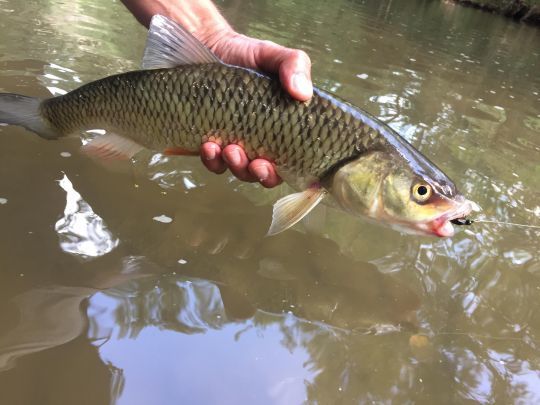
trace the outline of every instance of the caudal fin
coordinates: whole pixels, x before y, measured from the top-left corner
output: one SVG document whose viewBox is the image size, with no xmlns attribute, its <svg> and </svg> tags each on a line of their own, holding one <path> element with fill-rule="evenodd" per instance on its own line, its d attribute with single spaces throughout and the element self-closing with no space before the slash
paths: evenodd
<svg viewBox="0 0 540 405">
<path fill-rule="evenodd" d="M 46 122 L 42 117 L 39 110 L 41 100 L 37 98 L 8 93 L 0 93 L 0 122 L 12 125 L 18 125 L 36 133 L 40 136 L 47 139 L 53 139 L 59 136 Z"/>
</svg>

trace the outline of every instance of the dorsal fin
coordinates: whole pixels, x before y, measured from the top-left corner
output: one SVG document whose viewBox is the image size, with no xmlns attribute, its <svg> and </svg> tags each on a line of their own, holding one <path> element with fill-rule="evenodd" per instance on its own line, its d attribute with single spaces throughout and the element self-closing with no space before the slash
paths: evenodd
<svg viewBox="0 0 540 405">
<path fill-rule="evenodd" d="M 142 63 L 142 69 L 149 69 L 168 68 L 176 66 L 189 64 L 220 63 L 221 61 L 205 46 L 177 23 L 162 15 L 155 15 L 151 21 Z"/>
</svg>

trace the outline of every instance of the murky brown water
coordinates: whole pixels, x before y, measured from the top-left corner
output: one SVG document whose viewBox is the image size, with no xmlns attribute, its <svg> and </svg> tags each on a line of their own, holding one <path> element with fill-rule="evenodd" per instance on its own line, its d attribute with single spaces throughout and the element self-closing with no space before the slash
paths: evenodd
<svg viewBox="0 0 540 405">
<path fill-rule="evenodd" d="M 273 238 L 263 237 L 270 220 L 271 203 L 286 190 L 267 190 L 206 172 L 196 159 L 143 156 L 134 165 L 102 166 L 79 154 L 79 139 L 48 142 L 17 127 L 0 127 L 0 404 L 233 404 L 360 403 L 375 402 L 464 403 L 468 401 L 508 403 L 540 402 L 540 232 L 496 225 L 475 225 L 446 240 L 407 236 L 336 213 Z M 540 225 L 540 31 L 489 14 L 436 1 L 227 1 L 220 2 L 226 16 L 243 32 L 306 49 L 312 57 L 317 84 L 348 99 L 389 123 L 441 166 L 489 218 Z M 108 1 L 34 1 L 0 0 L 0 91 L 42 96 L 60 93 L 102 76 L 137 68 L 146 33 L 119 4 Z"/>
</svg>

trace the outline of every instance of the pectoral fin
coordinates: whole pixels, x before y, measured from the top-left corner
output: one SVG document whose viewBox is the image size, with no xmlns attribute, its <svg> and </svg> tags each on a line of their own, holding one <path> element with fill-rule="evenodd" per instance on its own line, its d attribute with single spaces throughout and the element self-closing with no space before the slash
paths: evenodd
<svg viewBox="0 0 540 405">
<path fill-rule="evenodd" d="M 105 160 L 127 160 L 132 158 L 135 154 L 144 149 L 144 147 L 131 140 L 119 135 L 112 133 L 108 133 L 102 136 L 98 136 L 82 147 L 83 151 L 90 156 L 99 158 Z"/>
<path fill-rule="evenodd" d="M 268 236 L 277 234 L 291 227 L 299 221 L 311 211 L 323 198 L 327 193 L 325 189 L 318 185 L 317 186 L 313 186 L 302 192 L 291 194 L 282 198 L 275 203 L 273 209 L 272 222 L 269 230 L 267 234 Z"/>
</svg>

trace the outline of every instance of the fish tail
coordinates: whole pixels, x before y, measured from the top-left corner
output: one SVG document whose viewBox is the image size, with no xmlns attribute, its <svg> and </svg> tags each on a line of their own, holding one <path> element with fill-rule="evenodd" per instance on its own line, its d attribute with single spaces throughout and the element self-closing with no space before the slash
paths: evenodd
<svg viewBox="0 0 540 405">
<path fill-rule="evenodd" d="M 58 132 L 53 129 L 42 116 L 40 112 L 40 107 L 42 100 L 38 98 L 9 93 L 0 93 L 0 122 L 8 124 L 21 126 L 37 134 L 41 137 L 47 139 L 54 139 L 58 137 Z"/>
</svg>

